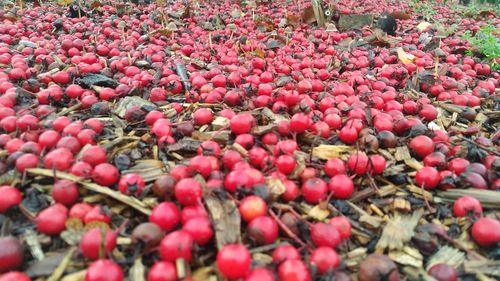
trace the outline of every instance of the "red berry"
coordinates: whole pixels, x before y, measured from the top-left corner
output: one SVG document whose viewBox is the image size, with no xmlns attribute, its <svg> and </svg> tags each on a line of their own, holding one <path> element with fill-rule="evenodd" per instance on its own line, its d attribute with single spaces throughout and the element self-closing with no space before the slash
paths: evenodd
<svg viewBox="0 0 500 281">
<path fill-rule="evenodd" d="M 156 224 L 161 227 L 165 231 L 169 231 L 173 229 L 179 224 L 180 220 L 180 213 L 178 209 L 174 203 L 170 202 L 162 202 L 153 209 L 149 218 L 149 221 Z"/>
<path fill-rule="evenodd" d="M 119 178 L 119 174 L 118 170 L 114 165 L 107 163 L 101 163 L 94 167 L 92 174 L 92 178 L 94 182 L 100 185 L 107 186 L 111 186 L 118 182 Z"/>
<path fill-rule="evenodd" d="M 340 130 L 339 134 L 339 138 L 343 143 L 347 144 L 351 144 L 355 143 L 358 138 L 358 132 L 355 127 L 349 126 L 345 126 Z"/>
<path fill-rule="evenodd" d="M 341 239 L 347 239 L 350 237 L 352 229 L 350 221 L 345 217 L 343 216 L 338 216 L 330 219 L 329 224 L 333 226 L 338 232 L 340 236 Z"/>
<path fill-rule="evenodd" d="M 77 186 L 75 182 L 68 180 L 62 179 L 55 182 L 51 193 L 54 200 L 58 203 L 68 206 L 70 206 L 77 202 L 79 198 L 79 191 Z"/>
<path fill-rule="evenodd" d="M 264 268 L 256 268 L 252 270 L 244 280 L 245 281 L 276 281 L 272 272 Z"/>
<path fill-rule="evenodd" d="M 385 170 L 386 166 L 386 161 L 384 157 L 380 155 L 371 155 L 369 159 L 371 168 L 371 173 L 374 175 L 378 175 L 382 174 Z"/>
<path fill-rule="evenodd" d="M 56 149 L 51 151 L 45 155 L 44 160 L 44 164 L 45 168 L 50 169 L 54 168 L 61 171 L 68 170 L 71 165 L 72 160 L 73 162 L 73 155 L 69 149 L 65 148 L 58 148 Z"/>
<path fill-rule="evenodd" d="M 277 239 L 278 235 L 278 226 L 276 222 L 270 217 L 266 216 L 259 216 L 251 221 L 248 225 L 248 234 L 252 240 L 254 240 L 257 244 L 264 245 L 273 243 Z"/>
<path fill-rule="evenodd" d="M 147 277 L 147 281 L 176 281 L 178 280 L 177 275 L 177 271 L 175 266 L 173 263 L 164 261 L 157 261 L 151 268 L 148 273 Z"/>
<path fill-rule="evenodd" d="M 243 114 L 239 114 L 233 117 L 230 121 L 230 127 L 231 131 L 235 134 L 240 134 L 249 133 L 255 121 L 253 116 L 250 114 L 245 113 Z"/>
<path fill-rule="evenodd" d="M 303 183 L 302 188 L 302 193 L 304 197 L 305 201 L 311 204 L 315 204 L 318 203 L 326 198 L 328 189 L 327 185 L 322 179 L 316 178 L 312 178 L 314 179 L 310 179 Z"/>
<path fill-rule="evenodd" d="M 105 258 L 112 252 L 116 245 L 117 236 L 115 232 L 111 231 L 110 229 L 102 230 L 99 228 L 94 228 L 87 231 L 82 237 L 80 241 L 80 250 L 84 257 L 92 260 L 96 260 L 102 257 L 99 256 L 101 250 L 101 246 L 103 243 L 102 239 L 104 236 L 104 248 L 103 257 Z"/>
<path fill-rule="evenodd" d="M 94 262 L 89 266 L 85 275 L 85 281 L 120 281 L 124 280 L 124 274 L 122 269 L 119 265 L 114 262 L 110 260 L 99 260 Z"/>
<path fill-rule="evenodd" d="M 279 280 L 284 281 L 312 281 L 311 276 L 307 267 L 302 260 L 295 259 L 285 260 L 279 267 L 278 270 Z"/>
<path fill-rule="evenodd" d="M 209 124 L 211 123 L 213 119 L 213 115 L 211 111 L 209 109 L 205 108 L 199 108 L 201 109 L 197 109 L 193 114 L 193 119 L 195 124 L 198 125 L 202 125 Z"/>
<path fill-rule="evenodd" d="M 186 206 L 193 205 L 197 205 L 200 201 L 202 197 L 203 191 L 201 186 L 199 182 L 194 179 L 190 178 L 186 178 L 180 180 L 175 186 L 175 196 L 178 202 Z"/>
<path fill-rule="evenodd" d="M 100 205 L 96 205 L 98 206 L 95 206 L 89 211 L 85 214 L 84 221 L 85 224 L 89 224 L 91 222 L 102 222 L 108 224 L 110 223 L 111 219 L 111 214 L 110 210 L 106 207 Z"/>
<path fill-rule="evenodd" d="M 190 234 L 196 244 L 200 245 L 204 245 L 210 241 L 213 235 L 213 230 L 209 218 L 205 216 L 199 216 L 190 219 L 183 224 L 182 230 Z"/>
<path fill-rule="evenodd" d="M 421 187 L 423 187 L 426 189 L 434 189 L 440 183 L 441 179 L 440 173 L 434 168 L 432 167 L 424 167 L 417 171 L 415 178 L 416 183 Z"/>
<path fill-rule="evenodd" d="M 295 160 L 292 156 L 288 155 L 280 155 L 280 156 L 276 158 L 275 164 L 279 172 L 283 173 L 284 174 L 288 174 L 292 173 L 295 168 L 297 164 Z"/>
<path fill-rule="evenodd" d="M 261 216 L 265 216 L 267 212 L 267 204 L 261 197 L 253 195 L 252 195 L 245 197 L 241 202 L 239 209 L 241 217 L 248 223 L 249 222 L 256 218 Z"/>
<path fill-rule="evenodd" d="M 59 235 L 66 227 L 65 223 L 67 219 L 68 213 L 68 209 L 63 205 L 58 203 L 45 209 L 38 213 L 38 215 L 36 219 L 36 223 L 38 231 L 44 234 L 49 235 Z"/>
<path fill-rule="evenodd" d="M 9 271 L 14 270 L 21 266 L 23 259 L 23 247 L 21 243 L 15 238 L 11 236 L 4 237 L 0 237 L 0 274 Z"/>
<path fill-rule="evenodd" d="M 73 205 L 70 210 L 69 213 L 69 217 L 72 218 L 77 218 L 83 221 L 87 213 L 89 213 L 92 209 L 93 208 L 90 204 L 86 203 L 78 203 L 74 205 Z"/>
<path fill-rule="evenodd" d="M 218 252 L 216 260 L 217 266 L 221 274 L 226 278 L 232 280 L 239 279 L 245 277 L 248 273 L 250 269 L 251 259 L 250 253 L 246 247 L 242 245 L 238 244 L 230 244 L 226 245 Z"/>
<path fill-rule="evenodd" d="M 434 151 L 435 145 L 431 138 L 428 137 L 423 135 L 421 135 L 412 139 L 409 144 L 410 147 L 415 153 L 418 156 L 422 159 Z"/>
<path fill-rule="evenodd" d="M 318 247 L 322 247 L 322 246 L 334 248 L 340 244 L 341 238 L 339 233 L 336 228 L 329 224 L 323 223 L 316 223 L 310 226 L 310 231 L 311 239 L 314 244 Z"/>
<path fill-rule="evenodd" d="M 144 190 L 145 186 L 145 183 L 143 179 L 140 175 L 134 173 L 130 173 L 125 175 L 121 177 L 118 185 L 118 189 L 124 194 L 129 195 L 133 195 L 138 196 L 142 194 Z"/>
<path fill-rule="evenodd" d="M 469 196 L 463 196 L 455 200 L 453 208 L 453 212 L 456 217 L 462 217 L 466 216 L 470 214 L 474 214 L 476 217 L 480 217 L 482 213 L 482 206 L 480 202 L 476 198 Z"/>
<path fill-rule="evenodd" d="M 290 121 L 290 126 L 291 130 L 297 133 L 302 133 L 309 129 L 311 124 L 311 120 L 310 120 L 309 116 L 304 113 L 297 113 L 292 116 L 292 117 Z"/>
<path fill-rule="evenodd" d="M 471 163 L 467 160 L 463 158 L 456 158 L 449 161 L 448 165 L 448 169 L 456 174 L 457 176 L 463 173 L 470 164 Z"/>
<path fill-rule="evenodd" d="M 333 197 L 339 199 L 349 199 L 354 191 L 354 184 L 351 178 L 346 175 L 342 174 L 339 174 L 332 177 L 328 185 L 329 192 L 333 192 Z"/>
<path fill-rule="evenodd" d="M 491 246 L 497 244 L 500 240 L 500 221 L 490 218 L 480 218 L 473 224 L 471 233 L 473 238 L 479 245 L 484 246 Z"/>
<path fill-rule="evenodd" d="M 319 247 L 314 250 L 311 256 L 310 262 L 317 267 L 318 273 L 322 275 L 329 271 L 332 271 L 337 268 L 340 264 L 340 260 L 336 251 L 329 247 Z"/>
<path fill-rule="evenodd" d="M 91 146 L 87 148 L 82 152 L 81 160 L 93 166 L 96 166 L 107 161 L 107 157 L 106 152 L 102 147 L 98 146 Z"/>
<path fill-rule="evenodd" d="M 31 280 L 28 275 L 24 274 L 26 273 L 12 271 L 1 275 L 0 276 L 0 281 L 31 281 Z"/>
<path fill-rule="evenodd" d="M 343 174 L 346 172 L 346 168 L 345 164 L 343 160 L 336 158 L 332 158 L 334 159 L 329 159 L 325 164 L 324 168 L 325 174 L 329 176 L 330 177 L 332 177 L 339 174 Z"/>
<path fill-rule="evenodd" d="M 357 175 L 363 175 L 367 173 L 370 165 L 368 156 L 363 152 L 356 152 L 358 153 L 351 154 L 349 158 L 348 157 L 347 165 L 350 171 Z"/>
<path fill-rule="evenodd" d="M 212 166 L 210 161 L 208 157 L 200 155 L 197 155 L 190 160 L 188 167 L 188 172 L 192 175 L 194 175 L 198 173 L 202 175 L 204 178 L 208 178 L 212 170 Z"/>
<path fill-rule="evenodd" d="M 6 185 L 4 186 L 0 186 L 0 213 L 4 213 L 9 209 L 20 204 L 23 198 L 21 192 L 16 188 L 12 186 L 8 186 Z"/>
<path fill-rule="evenodd" d="M 289 244 L 284 244 L 279 246 L 273 251 L 272 256 L 273 263 L 278 264 L 279 264 L 286 260 L 292 259 L 296 259 L 300 260 L 301 259 L 299 251 L 296 248 Z"/>
<path fill-rule="evenodd" d="M 87 162 L 79 161 L 72 165 L 70 169 L 70 173 L 76 176 L 81 177 L 90 177 L 92 173 L 93 169 L 93 167 L 89 164 Z"/>
<path fill-rule="evenodd" d="M 162 259 L 166 261 L 175 262 L 179 258 L 183 258 L 188 262 L 192 259 L 192 255 L 193 239 L 189 233 L 182 230 L 171 232 L 171 233 L 164 237 L 160 245 L 160 255 Z"/>
</svg>

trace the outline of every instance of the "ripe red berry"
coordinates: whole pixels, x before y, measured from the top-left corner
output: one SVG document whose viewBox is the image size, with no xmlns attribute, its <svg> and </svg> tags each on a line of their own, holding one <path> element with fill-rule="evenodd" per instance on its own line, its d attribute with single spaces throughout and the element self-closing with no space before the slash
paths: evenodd
<svg viewBox="0 0 500 281">
<path fill-rule="evenodd" d="M 84 257 L 92 260 L 96 260 L 105 257 L 112 252 L 116 245 L 117 236 L 115 232 L 111 231 L 110 229 L 102 230 L 99 228 L 94 228 L 87 231 L 82 237 L 80 241 L 80 250 Z M 99 256 L 101 249 L 101 245 L 104 245 L 103 257 Z M 102 239 L 104 236 L 104 242 Z"/>
<path fill-rule="evenodd" d="M 0 237 L 0 274 L 9 271 L 14 270 L 21 266 L 23 259 L 23 253 L 24 253 L 22 244 L 15 238 L 11 236 L 4 237 Z"/>
<path fill-rule="evenodd" d="M 211 123 L 213 119 L 213 115 L 211 111 L 209 109 L 205 108 L 199 108 L 201 109 L 197 109 L 193 114 L 193 119 L 195 124 L 198 125 L 202 125 L 209 124 Z"/>
<path fill-rule="evenodd" d="M 147 277 L 147 281 L 176 281 L 178 280 L 177 275 L 177 271 L 175 266 L 173 263 L 165 261 L 157 261 L 151 268 L 148 273 Z"/>
<path fill-rule="evenodd" d="M 248 273 L 250 269 L 251 259 L 250 253 L 246 247 L 242 245 L 238 244 L 230 244 L 226 245 L 218 252 L 216 260 L 217 266 L 221 274 L 226 278 L 232 280 L 239 279 L 245 277 Z"/>
<path fill-rule="evenodd" d="M 318 269 L 318 273 L 322 275 L 329 271 L 332 271 L 337 268 L 340 264 L 340 260 L 338 255 L 335 250 L 329 247 L 319 247 L 314 250 L 311 256 L 310 262 Z"/>
<path fill-rule="evenodd" d="M 93 208 L 90 204 L 86 203 L 77 203 L 72 206 L 69 212 L 69 217 L 72 218 L 77 218 L 83 221 L 87 213 L 89 213 L 92 209 Z"/>
<path fill-rule="evenodd" d="M 92 173 L 93 169 L 93 167 L 89 164 L 85 162 L 81 161 L 79 161 L 72 165 L 69 171 L 72 174 L 79 177 L 90 177 Z"/>
<path fill-rule="evenodd" d="M 314 244 L 318 247 L 322 247 L 322 246 L 334 248 L 340 244 L 341 238 L 339 233 L 336 228 L 329 224 L 323 223 L 316 223 L 311 225 L 310 230 L 311 239 Z"/>
<path fill-rule="evenodd" d="M 346 171 L 346 167 L 344 162 L 340 159 L 336 158 L 333 158 L 328 160 L 325 164 L 324 168 L 325 174 L 329 176 L 330 177 L 332 177 L 339 174 L 344 174 Z"/>
<path fill-rule="evenodd" d="M 334 227 L 338 232 L 340 236 L 341 239 L 347 239 L 350 237 L 352 229 L 350 221 L 345 217 L 343 216 L 338 216 L 330 219 L 328 223 Z"/>
<path fill-rule="evenodd" d="M 198 173 L 202 175 L 204 178 L 208 178 L 212 170 L 212 166 L 210 161 L 208 157 L 201 155 L 197 155 L 190 160 L 188 167 L 188 172 L 193 176 Z"/>
<path fill-rule="evenodd" d="M 347 164 L 348 167 L 350 171 L 357 175 L 363 175 L 367 173 L 370 167 L 369 159 L 367 155 L 363 152 L 356 152 L 358 153 L 351 154 L 348 159 Z"/>
<path fill-rule="evenodd" d="M 118 170 L 114 165 L 107 163 L 101 163 L 94 167 L 92 174 L 92 178 L 94 182 L 100 185 L 107 186 L 111 186 L 118 182 L 119 178 L 119 174 Z"/>
<path fill-rule="evenodd" d="M 245 197 L 241 202 L 239 209 L 241 217 L 248 223 L 249 222 L 256 218 L 261 216 L 265 216 L 267 212 L 267 204 L 261 197 L 253 195 L 252 195 Z"/>
<path fill-rule="evenodd" d="M 162 239 L 160 246 L 160 255 L 162 259 L 166 261 L 175 262 L 178 258 L 182 258 L 189 262 L 192 258 L 193 239 L 189 233 L 183 230 L 179 230 L 170 233 Z"/>
<path fill-rule="evenodd" d="M 312 178 L 303 183 L 301 190 L 305 200 L 310 204 L 314 204 L 318 203 L 326 198 L 328 190 L 327 184 L 321 179 L 317 178 Z"/>
<path fill-rule="evenodd" d="M 224 187 L 227 191 L 231 192 L 235 192 L 238 188 L 250 188 L 251 186 L 251 179 L 247 172 L 245 170 L 237 169 L 227 174 L 224 180 Z"/>
<path fill-rule="evenodd" d="M 455 200 L 453 208 L 453 212 L 454 216 L 458 217 L 462 217 L 466 216 L 470 214 L 474 214 L 476 217 L 480 217 L 482 213 L 482 206 L 480 202 L 476 198 L 469 196 L 463 196 Z"/>
<path fill-rule="evenodd" d="M 470 164 L 471 163 L 467 160 L 463 158 L 456 158 L 451 160 L 450 160 L 448 164 L 448 169 L 456 174 L 457 176 L 463 173 Z"/>
<path fill-rule="evenodd" d="M 291 259 L 283 262 L 278 268 L 279 280 L 284 281 L 312 281 L 311 276 L 307 267 L 304 262 L 298 259 Z"/>
<path fill-rule="evenodd" d="M 121 177 L 118 185 L 118 189 L 124 194 L 129 195 L 133 195 L 138 196 L 142 194 L 144 190 L 145 186 L 145 183 L 143 179 L 140 175 L 134 173 L 130 173 L 125 175 Z"/>
<path fill-rule="evenodd" d="M 293 246 L 289 244 L 284 244 L 279 246 L 273 251 L 272 256 L 273 263 L 278 264 L 279 264 L 286 260 L 291 259 L 301 259 L 299 251 Z"/>
<path fill-rule="evenodd" d="M 243 113 L 244 114 L 239 114 L 233 117 L 230 121 L 230 128 L 233 133 L 238 135 L 239 134 L 249 133 L 255 121 L 253 116 L 251 114 Z"/>
<path fill-rule="evenodd" d="M 204 245 L 210 241 L 213 235 L 213 230 L 209 218 L 205 216 L 199 216 L 190 219 L 185 222 L 182 228 L 183 230 L 190 234 L 196 244 L 200 245 Z"/>
<path fill-rule="evenodd" d="M 248 234 L 250 238 L 258 244 L 262 245 L 271 244 L 277 239 L 278 235 L 278 226 L 276 222 L 272 218 L 268 216 L 259 216 L 251 221 L 248 225 Z"/>
<path fill-rule="evenodd" d="M 79 198 L 79 191 L 77 186 L 75 182 L 68 180 L 62 179 L 55 182 L 51 193 L 54 200 L 58 203 L 68 206 L 70 206 L 77 202 Z"/>
<path fill-rule="evenodd" d="M 31 281 L 31 280 L 28 275 L 24 274 L 26 273 L 12 271 L 1 275 L 0 276 L 0 281 Z"/>
<path fill-rule="evenodd" d="M 111 214 L 110 210 L 106 207 L 104 206 L 98 205 L 93 207 L 92 208 L 92 209 L 86 213 L 84 219 L 83 219 L 85 224 L 89 224 L 91 222 L 102 222 L 106 224 L 109 224 L 111 220 Z"/>
<path fill-rule="evenodd" d="M 252 270 L 244 280 L 245 281 L 275 281 L 275 279 L 273 274 L 271 271 L 264 268 L 256 268 Z"/>
<path fill-rule="evenodd" d="M 175 186 L 175 196 L 178 202 L 186 206 L 193 205 L 197 205 L 200 201 L 202 197 L 203 191 L 201 186 L 199 182 L 194 179 L 190 178 L 186 178 L 180 180 Z"/>
<path fill-rule="evenodd" d="M 44 167 L 48 169 L 50 169 L 54 168 L 58 170 L 63 171 L 68 170 L 71 165 L 72 160 L 73 162 L 73 155 L 69 149 L 65 148 L 58 148 L 56 149 L 51 151 L 45 155 L 44 160 Z"/>
<path fill-rule="evenodd" d="M 82 152 L 81 160 L 93 166 L 96 166 L 107 161 L 107 157 L 106 152 L 102 147 L 98 146 L 91 146 L 87 148 Z"/>
<path fill-rule="evenodd" d="M 297 133 L 302 133 L 309 129 L 311 125 L 311 121 L 309 117 L 309 116 L 304 113 L 297 113 L 292 116 L 292 117 L 290 121 L 290 126 L 291 130 Z"/>
<path fill-rule="evenodd" d="M 415 178 L 416 183 L 421 187 L 423 187 L 426 189 L 434 189 L 440 183 L 441 179 L 440 173 L 434 168 L 432 167 L 424 167 L 417 171 Z"/>
<path fill-rule="evenodd" d="M 371 173 L 374 175 L 378 175 L 382 174 L 385 170 L 386 166 L 386 162 L 385 158 L 381 155 L 372 155 L 369 157 Z"/>
<path fill-rule="evenodd" d="M 292 156 L 288 155 L 280 155 L 280 156 L 276 158 L 275 164 L 279 172 L 283 173 L 284 174 L 288 174 L 292 173 L 295 168 L 297 164 L 295 160 Z"/>
<path fill-rule="evenodd" d="M 63 205 L 58 203 L 45 209 L 38 213 L 38 215 L 36 219 L 36 223 L 38 231 L 44 234 L 49 235 L 59 235 L 66 227 L 65 223 L 67 219 L 68 213 L 68 209 Z"/>
<path fill-rule="evenodd" d="M 471 233 L 474 240 L 477 243 L 482 246 L 491 246 L 496 244 L 500 242 L 500 222 L 496 219 L 489 218 L 485 217 L 479 219 L 473 224 Z"/>
<path fill-rule="evenodd" d="M 416 155 L 422 159 L 434 151 L 435 145 L 431 138 L 428 137 L 423 135 L 421 135 L 414 138 L 410 141 L 409 146 L 415 153 Z"/>
<path fill-rule="evenodd" d="M 122 269 L 119 265 L 112 261 L 104 259 L 105 260 L 99 260 L 92 263 L 88 268 L 85 275 L 85 281 L 124 281 L 124 274 Z"/>
<path fill-rule="evenodd" d="M 354 184 L 351 178 L 344 174 L 337 174 L 331 178 L 329 184 L 328 183 L 328 188 L 330 192 L 333 192 L 333 197 L 339 199 L 349 199 L 354 191 Z"/>
<path fill-rule="evenodd" d="M 9 209 L 20 204 L 23 198 L 21 192 L 16 188 L 12 186 L 8 186 L 6 185 L 4 186 L 0 186 L 0 213 L 4 213 Z"/>
<path fill-rule="evenodd" d="M 345 126 L 340 130 L 339 134 L 339 138 L 343 143 L 347 144 L 351 144 L 355 143 L 358 138 L 358 132 L 355 127 L 349 126 Z"/>
<path fill-rule="evenodd" d="M 162 202 L 153 209 L 151 214 L 149 218 L 149 221 L 156 224 L 161 227 L 165 231 L 169 231 L 173 229 L 179 224 L 180 220 L 180 213 L 177 207 L 174 203 L 170 202 Z"/>
</svg>

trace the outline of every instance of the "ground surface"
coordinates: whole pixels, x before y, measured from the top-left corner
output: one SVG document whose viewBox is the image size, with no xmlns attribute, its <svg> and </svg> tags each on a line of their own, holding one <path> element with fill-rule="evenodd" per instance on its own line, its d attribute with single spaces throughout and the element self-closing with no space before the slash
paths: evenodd
<svg viewBox="0 0 500 281">
<path fill-rule="evenodd" d="M 499 21 L 494 6 L 464 6 L 436 1 L 349 1 L 315 6 L 322 28 L 309 1 L 240 2 L 236 1 L 165 1 L 144 5 L 97 1 L 84 5 L 29 2 L 19 6 L 6 5 L 0 15 L 0 237 L 0 274 L 0 280 L 224 280 L 433 280 L 453 280 L 454 270 L 461 280 L 493 280 L 500 277 L 499 178 Z M 426 273 L 434 264 L 448 265 Z"/>
</svg>

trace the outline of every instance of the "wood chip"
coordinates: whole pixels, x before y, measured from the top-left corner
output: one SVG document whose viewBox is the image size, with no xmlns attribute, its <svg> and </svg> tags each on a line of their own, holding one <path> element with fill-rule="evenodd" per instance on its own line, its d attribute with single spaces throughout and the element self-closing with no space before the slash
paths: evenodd
<svg viewBox="0 0 500 281">
<path fill-rule="evenodd" d="M 60 279 L 64 273 L 67 267 L 71 261 L 71 259 L 76 250 L 76 247 L 71 247 L 67 252 L 67 253 L 57 267 L 52 274 L 47 280 L 48 281 L 56 281 Z"/>
<path fill-rule="evenodd" d="M 312 152 L 312 156 L 319 158 L 317 159 L 327 160 L 335 158 L 340 158 L 341 155 L 349 152 L 354 151 L 355 148 L 350 146 L 342 145 L 320 145 L 318 146 L 313 148 Z"/>
<path fill-rule="evenodd" d="M 215 235 L 217 247 L 220 250 L 225 244 L 241 243 L 241 236 L 240 232 L 241 228 L 241 217 L 238 208 L 233 200 L 222 200 L 212 193 L 208 193 L 204 198 L 208 210 L 213 223 L 213 227 L 215 231 Z"/>
<path fill-rule="evenodd" d="M 434 265 L 440 263 L 445 263 L 454 267 L 457 268 L 462 265 L 466 258 L 464 253 L 457 249 L 446 245 L 441 247 L 438 251 L 428 258 L 428 261 L 426 267 L 426 271 Z"/>
<path fill-rule="evenodd" d="M 395 215 L 392 219 L 388 221 L 376 246 L 377 250 L 382 250 L 388 248 L 391 250 L 396 249 L 402 249 L 405 243 L 409 241 L 413 235 L 414 229 L 424 212 L 423 209 L 418 209 L 411 215 L 404 215 L 397 213 Z"/>
<path fill-rule="evenodd" d="M 464 272 L 472 274 L 476 273 L 481 273 L 487 275 L 494 276 L 498 278 L 500 278 L 500 260 L 489 260 L 485 261 L 473 260 L 467 260 L 464 264 Z"/>
<path fill-rule="evenodd" d="M 410 159 L 412 159 L 412 158 L 407 146 L 399 146 L 401 147 L 397 147 L 395 152 L 394 156 L 397 161 L 402 161 Z"/>
<path fill-rule="evenodd" d="M 135 259 L 133 264 L 129 271 L 129 278 L 130 280 L 139 281 L 145 281 L 145 273 L 146 269 L 142 262 L 142 257 L 140 256 Z"/>
</svg>

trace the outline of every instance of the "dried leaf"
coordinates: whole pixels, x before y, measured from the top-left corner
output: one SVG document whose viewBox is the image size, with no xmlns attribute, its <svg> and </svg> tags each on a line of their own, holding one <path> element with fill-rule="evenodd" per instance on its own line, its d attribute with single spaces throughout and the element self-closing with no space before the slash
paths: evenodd
<svg viewBox="0 0 500 281">
<path fill-rule="evenodd" d="M 127 196 L 118 191 L 113 190 L 107 187 L 101 186 L 97 184 L 89 182 L 84 181 L 80 178 L 71 174 L 62 172 L 57 172 L 55 177 L 61 179 L 65 179 L 77 182 L 83 187 L 89 190 L 99 193 L 104 194 L 116 200 L 128 205 L 146 215 L 150 215 L 151 211 L 145 204 L 138 199 L 134 197 Z M 27 172 L 31 174 L 45 176 L 49 177 L 53 177 L 54 175 L 53 171 L 48 169 L 35 168 L 33 169 L 28 169 Z"/>
<path fill-rule="evenodd" d="M 372 45 L 382 47 L 387 47 L 398 43 L 402 40 L 391 37 L 390 37 L 382 30 L 377 28 L 374 31 L 371 35 L 364 37 L 363 40 Z"/>
<path fill-rule="evenodd" d="M 100 2 L 101 1 L 96 0 L 95 1 L 94 0 L 90 6 L 91 9 L 96 9 L 103 6 L 102 5 Z"/>
<path fill-rule="evenodd" d="M 341 32 L 342 31 L 353 29 L 360 29 L 365 26 L 370 26 L 373 22 L 373 15 L 369 14 L 341 14 L 339 20 L 338 24 L 338 28 Z"/>
<path fill-rule="evenodd" d="M 486 260 L 488 261 L 480 260 L 467 260 L 464 264 L 464 272 L 474 274 L 481 273 L 492 276 L 499 277 L 500 277 L 500 261 L 498 260 Z"/>
<path fill-rule="evenodd" d="M 396 11 L 389 14 L 396 19 L 403 20 L 407 20 L 411 18 L 411 14 L 407 11 Z"/>
<path fill-rule="evenodd" d="M 388 222 L 384 228 L 381 236 L 377 244 L 376 248 L 382 250 L 388 248 L 391 250 L 396 249 L 402 249 L 405 243 L 409 241 L 413 237 L 414 229 L 423 214 L 423 209 L 415 210 L 412 215 L 401 215 L 400 213 L 396 213 L 394 217 L 390 220 Z"/>
<path fill-rule="evenodd" d="M 255 53 L 256 57 L 263 58 L 265 58 L 265 52 L 260 48 L 256 48 Z"/>
<path fill-rule="evenodd" d="M 68 254 L 68 250 L 64 252 L 56 253 L 47 253 L 47 256 L 43 259 L 34 263 L 29 266 L 25 273 L 32 278 L 44 276 L 48 276 L 52 274 L 65 258 Z"/>
<path fill-rule="evenodd" d="M 500 209 L 500 204 L 497 203 L 500 202 L 500 193 L 496 191 L 492 190 L 470 189 L 452 189 L 442 192 L 438 192 L 438 196 L 446 202 L 453 203 L 457 199 L 463 196 L 470 196 L 475 198 L 480 201 L 482 206 L 488 208 Z"/>
<path fill-rule="evenodd" d="M 301 17 L 302 22 L 306 23 L 307 24 L 311 24 L 317 21 L 314 13 L 314 10 L 312 6 L 309 6 L 303 10 Z"/>
<path fill-rule="evenodd" d="M 289 14 L 290 15 L 286 15 L 286 20 L 288 24 L 289 25 L 293 27 L 298 27 L 300 24 L 302 20 L 302 17 L 300 16 Z"/>
<path fill-rule="evenodd" d="M 277 198 L 278 197 L 284 193 L 286 189 L 283 183 L 280 179 L 272 177 L 268 177 L 265 181 L 266 181 L 266 185 L 268 186 L 271 193 L 272 195 L 273 193 L 273 197 Z"/>
<path fill-rule="evenodd" d="M 60 6 L 66 6 L 74 2 L 74 0 L 57 0 L 57 4 Z"/>
<path fill-rule="evenodd" d="M 238 208 L 233 200 L 226 199 L 222 200 L 212 193 L 208 193 L 204 198 L 206 206 L 212 220 L 215 232 L 215 236 L 217 247 L 220 250 L 224 245 L 228 244 L 241 243 L 241 238 L 240 230 L 241 228 L 241 217 Z"/>
<path fill-rule="evenodd" d="M 320 145 L 318 146 L 313 148 L 312 152 L 312 156 L 324 160 L 328 160 L 334 158 L 338 158 L 343 154 L 353 151 L 355 148 L 351 146 L 343 145 Z"/>
<path fill-rule="evenodd" d="M 422 31 L 428 28 L 428 27 L 432 26 L 432 24 L 428 22 L 425 21 L 420 23 L 416 26 L 417 30 Z"/>
<path fill-rule="evenodd" d="M 214 267 L 208 266 L 206 267 L 202 267 L 193 272 L 191 278 L 195 281 L 204 281 L 208 280 L 210 275 L 214 274 L 215 270 Z"/>
<path fill-rule="evenodd" d="M 142 262 L 142 257 L 140 256 L 135 259 L 133 264 L 129 271 L 129 278 L 130 280 L 139 281 L 145 281 L 145 273 L 146 269 Z"/>
<path fill-rule="evenodd" d="M 324 206 L 320 203 L 309 210 L 307 214 L 310 217 L 318 221 L 323 221 L 326 219 L 327 219 L 330 214 L 330 213 L 329 209 Z"/>
<path fill-rule="evenodd" d="M 388 255 L 392 260 L 400 264 L 404 265 L 408 265 L 417 268 L 422 268 L 423 264 L 423 257 L 418 251 L 411 248 L 405 247 L 405 250 L 401 251 L 390 251 Z M 411 254 L 407 252 L 411 251 Z"/>
<path fill-rule="evenodd" d="M 60 279 L 64 273 L 67 267 L 71 261 L 71 259 L 76 250 L 76 247 L 71 247 L 67 252 L 67 253 L 59 264 L 55 269 L 52 274 L 47 280 L 48 281 L 56 281 Z"/>
<path fill-rule="evenodd" d="M 416 58 L 414 55 L 407 53 L 400 47 L 398 49 L 397 47 L 397 52 L 399 60 L 404 64 L 409 64 L 413 63 Z"/>
</svg>

